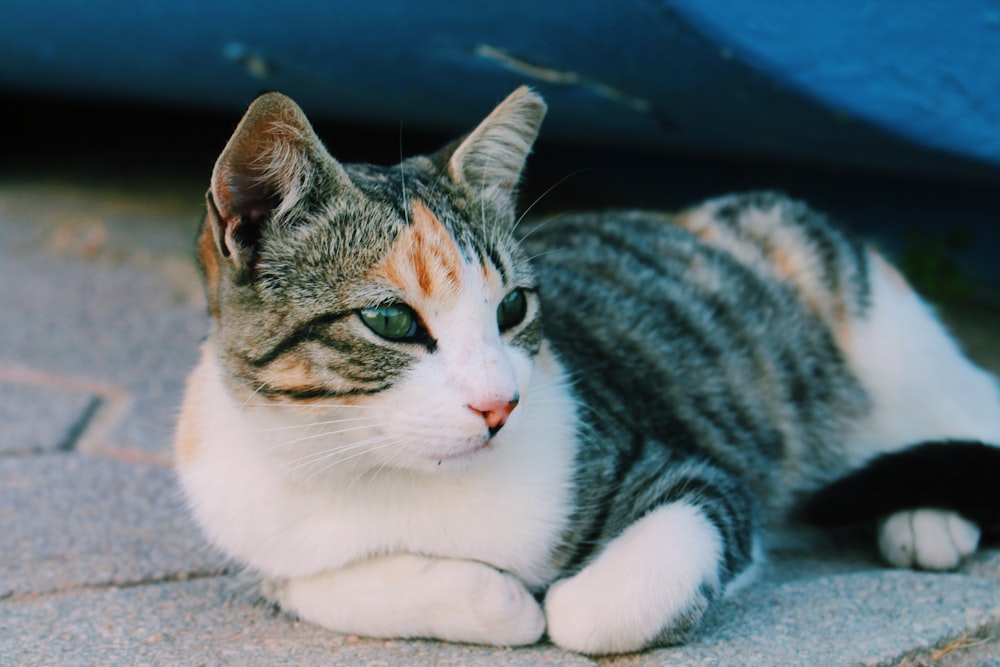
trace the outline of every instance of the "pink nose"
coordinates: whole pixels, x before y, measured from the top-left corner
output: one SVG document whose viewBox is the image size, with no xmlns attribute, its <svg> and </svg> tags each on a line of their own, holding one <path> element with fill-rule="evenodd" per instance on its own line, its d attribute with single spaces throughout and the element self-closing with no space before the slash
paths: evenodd
<svg viewBox="0 0 1000 667">
<path fill-rule="evenodd" d="M 517 406 L 519 402 L 519 397 L 515 396 L 512 400 L 492 402 L 481 405 L 477 405 L 469 404 L 468 407 L 482 416 L 489 430 L 490 436 L 493 436 L 503 427 L 510 415 Z"/>
</svg>

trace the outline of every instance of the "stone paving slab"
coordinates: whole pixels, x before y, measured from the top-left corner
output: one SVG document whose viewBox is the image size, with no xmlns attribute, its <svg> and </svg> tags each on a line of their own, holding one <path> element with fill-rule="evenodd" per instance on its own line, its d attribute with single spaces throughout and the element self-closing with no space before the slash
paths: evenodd
<svg viewBox="0 0 1000 667">
<path fill-rule="evenodd" d="M 174 304 L 168 292 L 157 282 L 155 274 L 134 266 L 104 266 L 72 260 L 56 261 L 43 257 L 3 257 L 0 278 L 0 303 L 5 314 L 14 314 L 9 326 L 0 326 L 0 364 L 80 381 L 84 379 L 116 386 L 135 399 L 108 434 L 104 446 L 122 446 L 150 452 L 167 452 L 184 379 L 196 361 L 197 345 L 207 331 L 207 321 L 200 309 Z M 30 291 L 20 287 L 30 283 Z"/>
<path fill-rule="evenodd" d="M 732 665 L 796 666 L 897 664 L 908 653 L 946 642 L 967 632 L 1000 624 L 1000 590 L 993 581 L 960 575 L 935 575 L 907 572 L 886 572 L 843 575 L 752 587 L 734 596 L 698 637 L 688 645 L 634 655 L 593 660 L 563 652 L 547 644 L 510 650 L 425 641 L 386 641 L 348 637 L 288 618 L 254 602 L 245 584 L 228 577 L 155 585 L 77 590 L 5 603 L 0 621 L 0 664 L 36 665 L 308 665 L 593 665 L 595 661 L 608 667 Z M 987 646 L 975 665 L 996 655 Z"/>
<path fill-rule="evenodd" d="M 975 558 L 969 560 L 960 567 L 961 572 L 975 576 L 995 579 L 1000 586 L 1000 548 L 994 548 L 977 553 Z"/>
<path fill-rule="evenodd" d="M 514 650 L 427 642 L 382 641 L 343 636 L 279 615 L 262 606 L 251 604 L 234 580 L 223 578 L 152 586 L 78 591 L 42 599 L 5 604 L 0 619 L 0 665 L 91 665 L 103 667 L 143 665 L 230 665 L 252 667 L 263 665 L 358 665 L 395 667 L 404 665 L 477 666 L 551 665 L 557 667 L 581 667 L 594 664 L 590 660 L 545 646 Z"/>
<path fill-rule="evenodd" d="M 0 380 L 0 455 L 27 454 L 62 451 L 71 449 L 100 403 L 100 396 L 73 388 L 37 386 Z"/>
<path fill-rule="evenodd" d="M 160 467 L 74 455 L 45 455 L 30 457 L 0 458 L 0 596 L 21 596 L 84 586 L 120 585 L 221 571 L 227 563 L 209 550 L 182 508 L 181 497 L 171 470 Z"/>
<path fill-rule="evenodd" d="M 191 193 L 182 206 L 173 197 L 141 196 L 115 191 L 50 184 L 0 183 L 0 336 L 0 380 L 6 380 L 4 367 L 43 375 L 57 399 L 59 379 L 64 378 L 62 390 L 73 391 L 87 385 L 101 385 L 111 403 L 100 407 L 113 413 L 100 437 L 83 442 L 91 451 L 132 450 L 166 458 L 184 380 L 196 359 L 198 342 L 206 335 L 208 324 L 192 251 L 201 205 L 199 193 Z M 31 427 L 26 415 L 13 415 L 19 424 L 2 428 L 0 438 L 15 428 L 14 436 Z M 7 387 L 0 384 L 0 398 L 11 394 Z"/>
<path fill-rule="evenodd" d="M 122 185 L 121 180 L 103 184 L 70 182 L 64 178 L 46 179 L 34 174 L 25 178 L 0 179 L 0 250 L 12 257 L 38 253 L 57 258 L 71 257 L 105 265 L 161 263 L 165 257 L 181 258 L 185 270 L 193 269 L 191 258 L 195 231 L 202 212 L 208 176 L 184 184 L 155 182 L 152 188 L 148 182 L 139 189 Z M 192 272 L 188 276 L 172 275 L 167 279 L 179 301 L 201 300 L 197 276 Z"/>
<path fill-rule="evenodd" d="M 685 646 L 606 661 L 616 667 L 637 667 L 641 665 L 772 665 L 814 667 L 819 665 L 890 664 L 904 655 L 959 635 L 969 629 L 1000 624 L 1000 588 L 996 581 L 952 574 L 946 575 L 900 571 L 882 571 L 795 580 L 784 584 L 753 586 L 734 596 L 720 615 L 695 640 Z"/>
</svg>

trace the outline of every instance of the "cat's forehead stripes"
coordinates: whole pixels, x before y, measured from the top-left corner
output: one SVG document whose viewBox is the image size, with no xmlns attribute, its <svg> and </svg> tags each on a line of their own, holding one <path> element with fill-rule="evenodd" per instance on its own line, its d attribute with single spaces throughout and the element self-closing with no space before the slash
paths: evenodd
<svg viewBox="0 0 1000 667">
<path fill-rule="evenodd" d="M 411 203 L 411 224 L 397 238 L 389 253 L 376 269 L 375 274 L 395 285 L 405 292 L 418 294 L 426 298 L 430 296 L 457 292 L 460 285 L 463 263 L 461 253 L 454 239 L 444 225 L 427 207 L 421 200 L 413 199 Z"/>
</svg>

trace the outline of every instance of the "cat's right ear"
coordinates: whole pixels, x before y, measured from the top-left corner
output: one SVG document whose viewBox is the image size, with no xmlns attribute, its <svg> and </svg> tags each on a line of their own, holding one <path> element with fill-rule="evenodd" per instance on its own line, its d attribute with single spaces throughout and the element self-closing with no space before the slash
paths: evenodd
<svg viewBox="0 0 1000 667">
<path fill-rule="evenodd" d="M 205 226 L 210 228 L 215 246 L 223 261 L 231 264 L 239 277 L 251 277 L 261 234 L 265 225 L 291 210 L 310 190 L 321 173 L 327 183 L 342 178 L 347 183 L 347 177 L 340 166 L 328 153 L 301 109 L 289 98 L 279 93 L 268 93 L 257 98 L 250 106 L 215 164 L 207 199 L 209 216 Z"/>
</svg>

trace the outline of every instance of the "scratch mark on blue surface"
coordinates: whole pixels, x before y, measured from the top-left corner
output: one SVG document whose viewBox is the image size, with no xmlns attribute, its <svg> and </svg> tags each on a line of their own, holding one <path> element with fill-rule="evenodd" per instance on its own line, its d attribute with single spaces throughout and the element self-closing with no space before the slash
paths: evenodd
<svg viewBox="0 0 1000 667">
<path fill-rule="evenodd" d="M 630 95 L 610 85 L 585 76 L 577 72 L 551 68 L 513 56 L 502 50 L 488 44 L 480 44 L 475 49 L 475 54 L 480 57 L 495 62 L 508 69 L 538 81 L 561 86 L 578 86 L 590 90 L 596 94 L 619 103 L 639 113 L 651 113 L 653 105 L 647 100 Z"/>
</svg>

